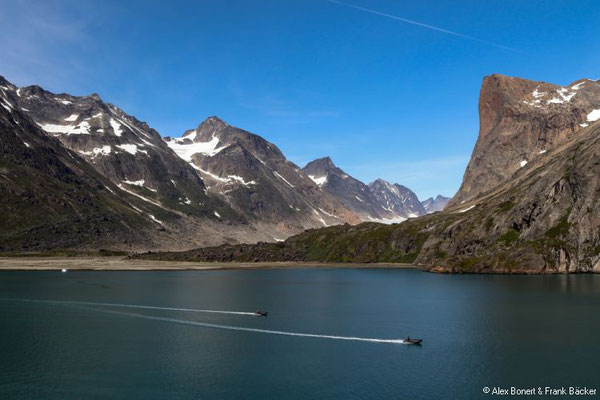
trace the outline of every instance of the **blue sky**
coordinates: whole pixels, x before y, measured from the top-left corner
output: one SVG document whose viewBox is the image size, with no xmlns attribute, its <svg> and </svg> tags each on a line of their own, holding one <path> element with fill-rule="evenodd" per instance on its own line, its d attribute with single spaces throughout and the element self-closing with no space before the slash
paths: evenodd
<svg viewBox="0 0 600 400">
<path fill-rule="evenodd" d="M 477 101 L 482 78 L 492 72 L 561 84 L 585 78 L 600 78 L 600 4 L 595 1 L 435 1 L 347 0 L 354 7 L 327 0 L 297 0 L 105 1 L 0 1 L 0 74 L 18 85 L 38 84 L 52 91 L 82 95 L 94 92 L 148 123 L 163 135 L 178 136 L 210 115 L 217 115 L 231 124 L 256 133 L 278 145 L 290 160 L 302 166 L 312 159 L 328 155 L 343 169 L 365 183 L 379 177 L 411 187 L 422 198 L 440 193 L 451 196 L 458 188 L 478 133 Z"/>
</svg>

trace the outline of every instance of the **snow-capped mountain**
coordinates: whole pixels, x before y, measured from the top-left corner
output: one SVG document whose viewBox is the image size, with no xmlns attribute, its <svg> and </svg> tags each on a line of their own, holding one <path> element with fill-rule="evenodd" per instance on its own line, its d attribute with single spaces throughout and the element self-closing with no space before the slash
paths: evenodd
<svg viewBox="0 0 600 400">
<path fill-rule="evenodd" d="M 148 203 L 157 205 L 187 214 L 203 215 L 208 218 L 214 218 L 213 210 L 223 214 L 228 212 L 226 205 L 207 196 L 203 181 L 191 167 L 174 154 L 165 144 L 159 134 L 145 123 L 125 113 L 115 106 L 104 102 L 96 94 L 80 97 L 63 94 L 53 94 L 37 86 L 19 88 L 8 86 L 7 95 L 16 106 L 33 120 L 37 126 L 88 161 L 95 169 L 110 180 L 123 191 L 132 193 Z"/>
<path fill-rule="evenodd" d="M 279 241 L 307 229 L 347 223 L 354 224 L 364 221 L 396 222 L 425 213 L 413 206 L 406 188 L 385 183 L 381 189 L 375 189 L 349 176 L 326 159 L 312 163 L 303 170 L 288 160 L 274 144 L 257 135 L 232 126 L 216 117 L 210 117 L 178 138 L 162 137 L 151 127 L 115 106 L 102 101 L 98 95 L 78 96 L 51 93 L 37 86 L 17 87 L 0 77 L 0 102 L 5 132 L 1 145 L 21 141 L 17 153 L 26 159 L 34 158 L 39 145 L 46 150 L 36 165 L 41 169 L 44 159 L 50 172 L 58 165 L 85 180 L 88 186 L 73 178 L 69 182 L 77 186 L 70 188 L 67 182 L 55 185 L 56 193 L 48 193 L 26 180 L 12 187 L 12 193 L 29 193 L 30 198 L 43 204 L 71 193 L 83 204 L 89 203 L 96 211 L 92 224 L 100 237 L 95 242 L 126 249 L 180 249 L 237 242 Z M 39 232 L 50 232 L 63 223 L 73 227 L 81 226 L 82 222 L 74 222 L 89 211 L 81 211 L 82 204 L 67 207 L 63 211 L 53 208 L 52 204 L 40 207 L 44 212 L 36 221 Z M 12 209 L 14 214 L 4 214 L 6 226 L 13 226 L 32 210 L 19 209 L 19 198 L 7 195 L 4 199 L 12 199 L 6 209 Z M 52 235 L 45 235 L 38 242 L 40 248 L 51 247 Z M 8 171 L 23 169 L 12 164 Z M 60 154 L 60 159 L 49 157 L 50 153 Z M 19 157 L 5 157 L 15 163 Z M 54 177 L 39 181 L 54 182 Z M 67 178 L 71 173 L 60 174 Z M 94 238 L 86 233 L 83 237 Z"/>
<path fill-rule="evenodd" d="M 229 125 L 217 117 L 209 117 L 195 129 L 186 131 L 180 138 L 165 138 L 166 144 L 185 161 L 195 168 L 206 184 L 208 193 L 222 199 L 238 212 L 252 220 L 259 221 L 263 224 L 277 224 L 277 229 L 273 236 L 277 239 L 287 237 L 293 232 L 314 227 L 320 227 L 347 222 L 358 222 L 359 218 L 339 201 L 325 192 L 294 164 L 287 160 L 280 150 L 273 144 L 259 136 Z"/>
<path fill-rule="evenodd" d="M 450 198 L 441 195 L 437 195 L 435 198 L 431 197 L 423 201 L 422 204 L 425 209 L 427 213 L 431 213 L 443 210 L 450 200 Z"/>
<path fill-rule="evenodd" d="M 356 213 L 365 221 L 372 221 L 386 223 L 397 223 L 410 218 L 426 214 L 425 210 L 421 207 L 417 197 L 411 190 L 403 186 L 389 183 L 381 179 L 367 185 L 351 176 L 335 165 L 329 157 L 325 157 L 313 161 L 307 164 L 303 169 L 306 174 L 325 191 L 332 195 L 347 207 Z"/>
<path fill-rule="evenodd" d="M 392 184 L 382 179 L 378 179 L 368 185 L 381 208 L 397 216 L 396 218 L 413 218 L 427 214 L 427 212 L 414 192 L 408 188 L 399 184 Z"/>
</svg>

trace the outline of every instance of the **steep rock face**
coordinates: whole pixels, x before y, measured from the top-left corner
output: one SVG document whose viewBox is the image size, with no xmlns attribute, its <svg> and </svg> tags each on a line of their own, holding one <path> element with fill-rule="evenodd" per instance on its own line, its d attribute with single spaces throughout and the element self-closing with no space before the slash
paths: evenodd
<svg viewBox="0 0 600 400">
<path fill-rule="evenodd" d="M 479 103 L 480 125 L 479 136 L 459 190 L 450 203 L 459 204 L 476 198 L 492 189 L 510 177 L 523 166 L 550 150 L 571 139 L 581 130 L 600 117 L 600 83 L 596 81 L 580 80 L 563 87 L 546 83 L 504 76 L 495 74 L 484 78 L 481 90 Z"/>
<path fill-rule="evenodd" d="M 43 250 L 51 248 L 91 247 L 97 249 L 106 246 L 111 247 L 118 241 L 122 249 L 139 248 L 140 243 L 150 244 L 146 248 L 152 248 L 152 233 L 159 227 L 136 209 L 135 200 L 117 196 L 118 189 L 98 173 L 84 160 L 64 147 L 56 139 L 47 137 L 9 95 L 16 89 L 5 80 L 0 79 L 0 187 L 0 250 Z"/>
<path fill-rule="evenodd" d="M 382 179 L 378 179 L 369 184 L 369 188 L 377 200 L 378 204 L 385 210 L 397 215 L 401 216 L 405 219 L 412 218 L 428 214 L 414 192 L 407 187 L 397 184 L 392 184 Z"/>
<path fill-rule="evenodd" d="M 423 206 L 427 212 L 427 213 L 431 213 L 443 210 L 451 199 L 447 197 L 438 194 L 435 198 L 431 197 L 422 202 Z"/>
<path fill-rule="evenodd" d="M 185 161 L 192 165 L 206 183 L 209 194 L 219 197 L 239 213 L 250 220 L 259 222 L 263 228 L 271 231 L 274 239 L 281 239 L 305 229 L 349 222 L 354 224 L 360 220 L 357 215 L 324 191 L 293 163 L 289 162 L 276 146 L 259 136 L 232 126 L 215 117 L 209 117 L 195 129 L 186 131 L 181 138 L 164 138 L 167 145 Z"/>
</svg>

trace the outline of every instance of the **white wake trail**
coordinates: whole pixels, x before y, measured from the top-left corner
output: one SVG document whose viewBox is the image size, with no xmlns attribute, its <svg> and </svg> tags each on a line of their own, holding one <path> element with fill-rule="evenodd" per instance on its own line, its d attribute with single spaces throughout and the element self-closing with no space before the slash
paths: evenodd
<svg viewBox="0 0 600 400">
<path fill-rule="evenodd" d="M 237 331 L 260 333 L 269 334 L 289 336 L 315 338 L 352 341 L 379 343 L 407 344 L 401 339 L 394 339 L 372 338 L 358 337 L 340 336 L 305 333 L 271 330 L 215 324 L 170 318 L 131 313 L 122 312 L 98 309 L 93 309 L 96 311 L 113 314 L 152 320 L 188 325 L 210 328 Z"/>
<path fill-rule="evenodd" d="M 395 339 L 373 338 L 327 335 L 271 330 L 208 323 L 164 317 L 124 312 L 95 308 L 87 308 L 94 311 L 105 313 L 166 322 L 217 329 L 289 336 L 326 339 L 377 343 L 408 344 L 402 339 Z M 190 312 L 246 315 L 255 316 L 255 313 L 249 312 L 226 311 L 164 307 L 110 303 L 73 301 L 45 300 L 21 299 L 0 299 L 2 300 L 67 305 L 96 306 L 143 309 Z"/>
<path fill-rule="evenodd" d="M 7 300 L 27 302 L 45 303 L 52 304 L 63 304 L 67 305 L 71 304 L 76 305 L 99 306 L 125 308 L 146 309 L 156 310 L 175 311 L 185 312 L 208 313 L 220 314 L 239 315 L 256 316 L 256 314 L 252 312 L 226 311 L 220 310 L 194 309 L 183 308 L 163 307 L 153 306 L 137 305 L 113 303 L 90 302 L 72 301 L 44 300 L 20 299 L 7 299 Z"/>
</svg>

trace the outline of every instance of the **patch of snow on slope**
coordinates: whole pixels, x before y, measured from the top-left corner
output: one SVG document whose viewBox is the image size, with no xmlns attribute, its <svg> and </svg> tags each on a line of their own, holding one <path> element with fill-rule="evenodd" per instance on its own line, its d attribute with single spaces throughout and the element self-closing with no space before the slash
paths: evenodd
<svg viewBox="0 0 600 400">
<path fill-rule="evenodd" d="M 328 216 L 332 217 L 337 218 L 336 216 L 327 212 L 320 208 L 318 208 L 319 211 Z"/>
<path fill-rule="evenodd" d="M 241 177 L 236 175 L 228 175 L 228 179 L 236 181 L 246 186 L 253 185 L 257 183 L 254 180 L 247 182 Z"/>
<path fill-rule="evenodd" d="M 144 150 L 138 149 L 138 146 L 134 144 L 121 144 L 123 145 L 119 145 L 115 146 L 117 147 L 133 155 L 134 155 L 138 152 L 148 154 L 146 150 Z"/>
<path fill-rule="evenodd" d="M 361 202 L 363 202 L 365 201 L 360 198 L 361 197 L 356 196 L 354 197 Z"/>
<path fill-rule="evenodd" d="M 163 223 L 159 220 L 157 218 L 156 219 L 154 215 L 148 214 L 149 217 L 155 222 L 160 223 L 158 224 L 163 225 Z"/>
<path fill-rule="evenodd" d="M 80 153 L 86 155 L 90 156 L 105 155 L 103 156 L 110 154 L 111 150 L 111 146 L 107 145 L 97 148 L 95 148 L 91 151 L 80 151 Z"/>
<path fill-rule="evenodd" d="M 161 205 L 161 204 L 151 200 L 134 192 L 127 189 L 120 184 L 116 186 L 123 191 L 135 196 L 149 203 L 164 209 L 167 210 L 169 210 L 168 209 Z"/>
<path fill-rule="evenodd" d="M 540 150 L 538 154 L 542 154 L 546 153 L 547 150 L 541 150 L 541 152 Z"/>
<path fill-rule="evenodd" d="M 115 135 L 120 137 L 122 133 L 122 126 L 119 122 L 112 118 L 110 118 L 109 122 Z"/>
<path fill-rule="evenodd" d="M 520 162 L 520 167 L 524 167 L 528 162 L 524 160 Z"/>
<path fill-rule="evenodd" d="M 308 175 L 310 179 L 314 181 L 318 186 L 322 186 L 327 183 L 327 180 L 328 176 L 326 175 L 319 177 L 317 177 L 313 175 Z"/>
<path fill-rule="evenodd" d="M 59 100 L 62 104 L 67 105 L 72 104 L 72 102 L 67 100 Z"/>
<path fill-rule="evenodd" d="M 584 128 L 589 126 L 589 123 L 583 123 L 579 124 L 580 127 Z"/>
<path fill-rule="evenodd" d="M 282 176 L 279 173 L 275 171 L 273 171 L 274 175 L 275 175 L 285 182 L 286 184 L 292 188 L 294 188 L 294 186 L 290 183 Z"/>
<path fill-rule="evenodd" d="M 600 109 L 595 109 L 587 115 L 587 121 L 592 122 L 594 122 L 600 119 Z"/>
<path fill-rule="evenodd" d="M 330 226 L 325 222 L 323 218 L 319 218 L 319 221 L 326 227 Z"/>
<path fill-rule="evenodd" d="M 201 142 L 183 143 L 181 139 L 176 139 L 166 142 L 169 147 L 181 158 L 188 162 L 192 162 L 192 156 L 196 154 L 202 154 L 208 156 L 213 156 L 223 150 L 226 146 L 217 147 L 219 143 L 219 139 L 213 136 L 211 140 L 207 142 Z"/>
<path fill-rule="evenodd" d="M 220 214 L 216 211 L 213 212 L 216 217 L 221 218 Z"/>
<path fill-rule="evenodd" d="M 389 218 L 378 219 L 370 217 L 369 216 L 369 221 L 374 222 L 391 225 L 392 224 L 400 223 L 406 220 L 408 218 L 398 216 L 397 217 Z"/>
<path fill-rule="evenodd" d="M 463 213 L 468 211 L 474 208 L 477 205 L 472 205 L 464 209 L 458 211 L 458 213 Z"/>
<path fill-rule="evenodd" d="M 73 134 L 90 134 L 90 126 L 85 120 L 76 126 L 70 125 L 45 124 L 38 124 L 42 129 L 49 133 L 58 133 L 70 135 Z"/>
<path fill-rule="evenodd" d="M 68 117 L 64 118 L 64 122 L 65 121 L 71 122 L 76 121 L 79 116 L 78 114 L 73 114 Z"/>
<path fill-rule="evenodd" d="M 142 180 L 133 181 L 125 180 L 122 182 L 131 185 L 133 185 L 143 187 L 145 182 L 146 181 L 142 179 Z"/>
</svg>

